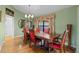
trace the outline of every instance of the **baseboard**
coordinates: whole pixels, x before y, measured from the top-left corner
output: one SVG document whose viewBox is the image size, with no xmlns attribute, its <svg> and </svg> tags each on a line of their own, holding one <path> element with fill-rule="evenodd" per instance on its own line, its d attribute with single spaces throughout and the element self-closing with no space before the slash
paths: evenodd
<svg viewBox="0 0 79 59">
<path fill-rule="evenodd" d="M 67 50 L 71 50 L 74 54 L 76 52 L 76 48 L 72 46 L 70 47 L 69 48 L 67 44 L 66 46 Z"/>
<path fill-rule="evenodd" d="M 17 35 L 19 36 L 14 36 L 17 37 L 23 37 L 23 35 Z"/>
<path fill-rule="evenodd" d="M 0 42 L 0 44 L 1 46 L 4 42 L 4 40 Z"/>
<path fill-rule="evenodd" d="M 1 41 L 0 44 L 0 51 L 1 53 L 1 49 L 4 43 L 4 41 Z"/>
<path fill-rule="evenodd" d="M 75 52 L 76 52 L 76 46 L 72 45 L 71 45 L 70 49 Z M 65 44 L 68 49 L 68 44 L 67 43 Z"/>
<path fill-rule="evenodd" d="M 23 35 L 19 35 L 14 37 L 16 39 L 17 38 L 23 40 L 24 39 Z"/>
<path fill-rule="evenodd" d="M 76 48 L 76 46 L 72 45 L 70 45 L 74 48 Z"/>
</svg>

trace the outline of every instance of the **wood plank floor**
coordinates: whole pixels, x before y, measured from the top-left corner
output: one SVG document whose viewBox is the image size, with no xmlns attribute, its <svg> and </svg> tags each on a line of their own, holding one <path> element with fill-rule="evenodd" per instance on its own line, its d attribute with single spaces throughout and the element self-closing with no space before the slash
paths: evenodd
<svg viewBox="0 0 79 59">
<path fill-rule="evenodd" d="M 8 38 L 8 40 L 7 38 L 1 48 L 1 51 L 0 52 L 3 53 L 43 53 L 47 51 L 44 50 L 39 48 L 35 48 L 29 47 L 29 45 L 28 44 L 24 45 L 23 44 L 22 40 L 19 38 L 11 39 L 13 38 Z"/>
<path fill-rule="evenodd" d="M 6 39 L 4 43 L 1 47 L 0 52 L 3 53 L 47 53 L 47 50 L 39 48 L 31 47 L 29 47 L 29 44 L 23 45 L 22 38 L 21 38 L 18 37 L 14 39 L 10 38 Z M 68 53 L 69 53 L 73 51 L 65 51 Z M 59 52 L 58 50 L 57 54 Z"/>
</svg>

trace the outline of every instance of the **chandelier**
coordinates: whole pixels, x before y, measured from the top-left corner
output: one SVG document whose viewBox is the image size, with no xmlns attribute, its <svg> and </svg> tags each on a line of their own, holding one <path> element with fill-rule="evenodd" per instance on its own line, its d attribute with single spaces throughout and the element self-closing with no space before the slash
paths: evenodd
<svg viewBox="0 0 79 59">
<path fill-rule="evenodd" d="M 28 14 L 25 14 L 25 18 L 26 18 L 30 19 L 31 17 L 31 19 L 35 17 L 33 16 L 35 15 L 31 14 L 31 8 L 30 10 L 31 5 L 27 5 L 27 9 L 26 7 Z"/>
</svg>

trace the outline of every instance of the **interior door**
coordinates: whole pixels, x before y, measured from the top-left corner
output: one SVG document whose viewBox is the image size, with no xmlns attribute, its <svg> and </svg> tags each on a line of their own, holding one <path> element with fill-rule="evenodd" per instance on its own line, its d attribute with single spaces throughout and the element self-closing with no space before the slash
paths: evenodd
<svg viewBox="0 0 79 59">
<path fill-rule="evenodd" d="M 13 38 L 14 36 L 14 17 L 12 16 L 6 15 L 5 18 L 5 36 L 6 40 L 8 38 Z"/>
</svg>

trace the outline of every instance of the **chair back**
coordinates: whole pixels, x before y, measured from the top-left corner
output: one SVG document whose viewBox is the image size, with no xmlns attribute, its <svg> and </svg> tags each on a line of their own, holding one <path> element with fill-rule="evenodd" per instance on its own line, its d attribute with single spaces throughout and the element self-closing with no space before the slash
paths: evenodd
<svg viewBox="0 0 79 59">
<path fill-rule="evenodd" d="M 37 33 L 41 31 L 40 30 L 38 27 L 35 32 Z"/>
<path fill-rule="evenodd" d="M 65 44 L 67 36 L 67 31 L 65 29 L 63 36 L 62 35 L 62 39 L 61 43 L 64 44 Z"/>
<path fill-rule="evenodd" d="M 64 32 L 61 42 L 61 52 L 65 52 L 65 44 L 67 36 L 67 31 L 64 31 Z"/>
<path fill-rule="evenodd" d="M 33 42 L 35 42 L 35 35 L 34 31 L 30 31 L 30 40 Z"/>
<path fill-rule="evenodd" d="M 25 45 L 27 38 L 28 40 L 27 36 L 27 32 L 25 27 L 23 28 L 24 36 L 24 40 L 23 41 Z"/>
</svg>

